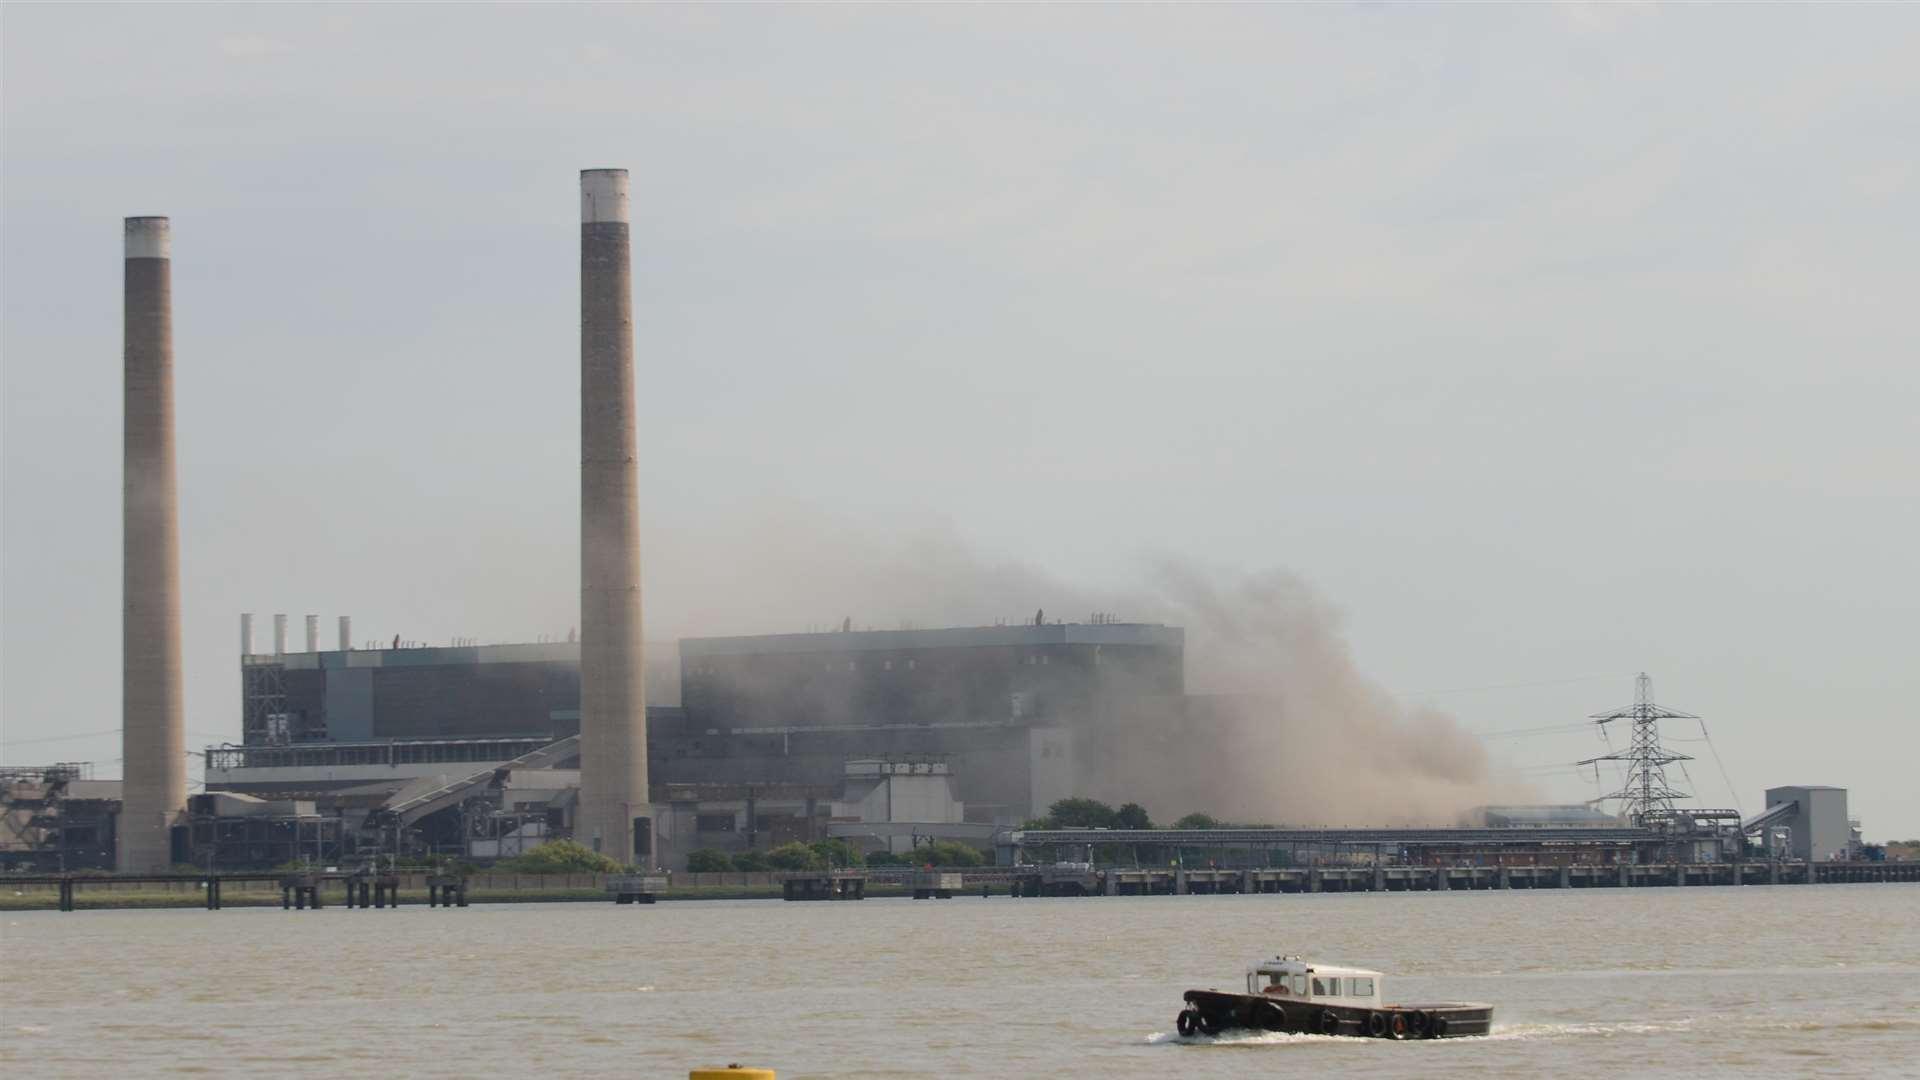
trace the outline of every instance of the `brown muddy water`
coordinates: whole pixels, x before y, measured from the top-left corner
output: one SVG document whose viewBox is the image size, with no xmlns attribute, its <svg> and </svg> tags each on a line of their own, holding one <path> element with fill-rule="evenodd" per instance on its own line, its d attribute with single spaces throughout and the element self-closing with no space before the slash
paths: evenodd
<svg viewBox="0 0 1920 1080">
<path fill-rule="evenodd" d="M 15 1077 L 684 1077 L 688 1068 L 731 1061 L 777 1069 L 781 1078 L 1314 1076 L 1920 1077 L 1920 885 L 1857 885 L 1525 892 L 1045 899 L 868 900 L 856 903 L 688 902 L 634 908 L 609 904 L 511 904 L 444 910 L 286 912 L 276 909 L 0 913 L 0 1075 Z M 1247 961 L 1280 952 L 1386 970 L 1388 998 L 1495 1002 L 1495 1034 L 1489 1038 L 1400 1043 L 1277 1034 L 1185 1040 L 1171 1034 L 1185 988 L 1240 985 Z"/>
</svg>

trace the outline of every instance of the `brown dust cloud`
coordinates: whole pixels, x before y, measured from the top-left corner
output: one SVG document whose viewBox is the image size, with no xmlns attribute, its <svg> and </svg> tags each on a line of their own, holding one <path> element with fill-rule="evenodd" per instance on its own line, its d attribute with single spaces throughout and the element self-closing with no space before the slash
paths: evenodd
<svg viewBox="0 0 1920 1080">
<path fill-rule="evenodd" d="M 1453 824 L 1473 805 L 1523 800 L 1532 794 L 1520 781 L 1495 769 L 1479 741 L 1445 712 L 1403 704 L 1363 672 L 1345 640 L 1339 610 L 1300 576 L 1285 570 L 1226 571 L 1170 555 L 1148 559 L 1134 580 L 1108 589 L 1074 585 L 1019 561 L 990 558 L 941 526 L 891 533 L 827 524 L 812 515 L 787 511 L 714 532 L 653 537 L 646 558 L 650 701 L 678 700 L 672 642 L 684 637 L 833 630 L 984 625 L 1029 620 L 1041 608 L 1049 621 L 1085 621 L 1093 611 L 1114 613 L 1120 621 L 1178 625 L 1186 630 L 1186 698 L 1149 699 L 1134 709 L 1102 714 L 1096 731 L 1075 734 L 1077 793 L 1112 802 L 1139 801 L 1160 824 L 1197 810 L 1227 821 L 1298 825 Z"/>
</svg>

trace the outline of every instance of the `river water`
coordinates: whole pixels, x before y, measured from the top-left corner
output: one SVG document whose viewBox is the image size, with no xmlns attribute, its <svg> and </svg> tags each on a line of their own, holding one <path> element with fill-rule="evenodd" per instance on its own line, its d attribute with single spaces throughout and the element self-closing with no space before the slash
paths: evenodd
<svg viewBox="0 0 1920 1080">
<path fill-rule="evenodd" d="M 382 911 L 249 909 L 0 913 L 0 1076 L 97 1078 L 184 1074 L 244 1077 L 684 1077 L 688 1068 L 731 1062 L 776 1069 L 783 1080 L 811 1077 L 1296 1076 L 1920 1076 L 1920 885 L 1851 885 L 1729 888 L 1050 899 L 669 902 L 649 907 L 578 903 Z M 1388 998 L 1495 1002 L 1493 1037 L 1412 1043 L 1275 1034 L 1184 1040 L 1171 1034 L 1183 989 L 1242 985 L 1247 961 L 1281 951 L 1388 971 Z"/>
</svg>

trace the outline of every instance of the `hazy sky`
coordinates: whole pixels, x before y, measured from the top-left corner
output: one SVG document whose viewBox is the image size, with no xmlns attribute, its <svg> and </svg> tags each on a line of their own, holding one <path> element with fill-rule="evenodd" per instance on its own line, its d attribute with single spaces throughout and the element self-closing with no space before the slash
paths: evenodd
<svg viewBox="0 0 1920 1080">
<path fill-rule="evenodd" d="M 521 640 L 566 632 L 577 611 L 577 170 L 619 165 L 633 170 L 639 411 L 650 630 L 655 636 L 952 617 L 935 599 L 859 586 L 861 561 L 933 538 L 980 564 L 1123 598 L 1165 553 L 1233 573 L 1290 569 L 1340 609 L 1357 664 L 1385 687 L 1488 732 L 1562 724 L 1631 700 L 1633 671 L 1653 672 L 1662 702 L 1705 715 L 1732 791 L 1705 743 L 1680 744 L 1703 802 L 1755 810 L 1767 785 L 1843 784 L 1870 837 L 1920 835 L 1920 423 L 1920 271 L 1920 10 L 1897 6 L 708 7 L 7 6 L 4 30 L 4 621 L 0 759 L 118 762 L 121 223 L 127 214 L 172 216 L 189 746 L 238 737 L 237 613 L 305 612 L 354 614 L 358 638 Z M 1489 749 L 1561 799 L 1592 796 L 1593 782 L 1548 767 L 1605 750 L 1589 732 L 1491 739 Z"/>
</svg>

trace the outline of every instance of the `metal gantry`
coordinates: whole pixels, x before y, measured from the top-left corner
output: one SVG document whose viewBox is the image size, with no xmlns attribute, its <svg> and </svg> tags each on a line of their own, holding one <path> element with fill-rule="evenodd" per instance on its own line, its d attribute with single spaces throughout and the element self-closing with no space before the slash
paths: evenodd
<svg viewBox="0 0 1920 1080">
<path fill-rule="evenodd" d="M 287 717 L 287 701 L 283 663 L 276 659 L 243 657 L 241 670 L 243 683 L 243 742 L 249 745 L 284 744 L 290 740 Z"/>
<path fill-rule="evenodd" d="M 1596 801 L 1619 800 L 1623 816 L 1634 825 L 1646 825 L 1651 818 L 1673 815 L 1675 800 L 1691 797 L 1686 793 L 1675 789 L 1668 783 L 1665 770 L 1667 765 L 1692 759 L 1688 756 L 1665 749 L 1660 743 L 1658 720 L 1672 718 L 1699 719 L 1695 714 L 1665 708 L 1654 703 L 1650 676 L 1642 671 L 1636 679 L 1636 700 L 1632 706 L 1592 716 L 1592 720 L 1601 727 L 1618 720 L 1632 720 L 1631 744 L 1628 749 L 1579 762 L 1578 765 L 1593 765 L 1605 761 L 1624 761 L 1629 769 L 1620 790 L 1599 797 Z"/>
</svg>

